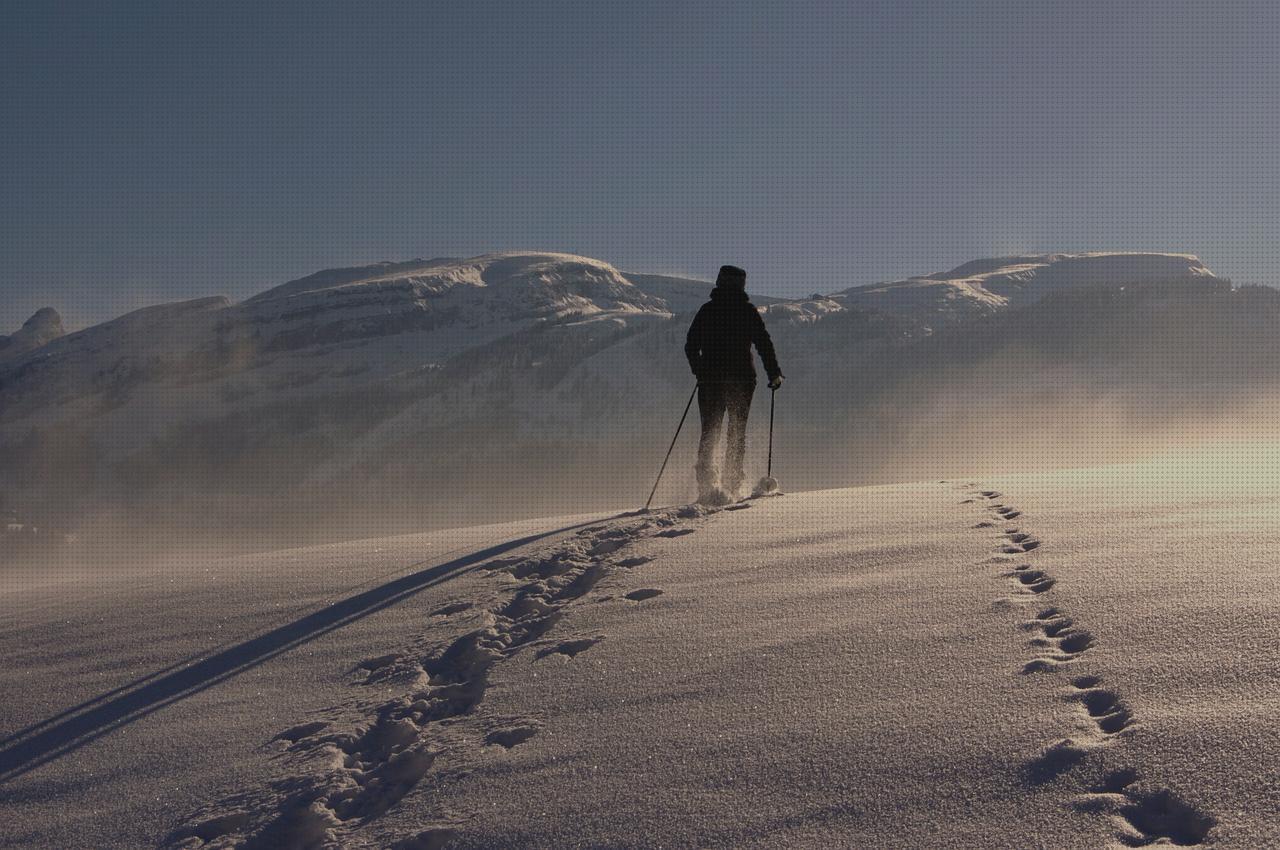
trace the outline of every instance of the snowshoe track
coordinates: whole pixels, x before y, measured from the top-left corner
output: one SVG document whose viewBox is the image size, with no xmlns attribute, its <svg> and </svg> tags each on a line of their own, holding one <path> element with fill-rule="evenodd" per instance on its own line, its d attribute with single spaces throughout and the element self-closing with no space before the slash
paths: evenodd
<svg viewBox="0 0 1280 850">
<path fill-rule="evenodd" d="M 240 848 L 247 850 L 325 850 L 332 848 L 389 846 L 403 850 L 430 850 L 448 845 L 462 825 L 444 822 L 409 836 L 373 837 L 368 828 L 418 785 L 443 755 L 490 747 L 513 749 L 536 736 L 541 725 L 535 719 L 487 717 L 482 709 L 492 670 L 528 647 L 541 665 L 557 659 L 566 664 L 603 641 L 603 634 L 552 641 L 547 637 L 565 615 L 567 608 L 585 597 L 611 572 L 636 568 L 652 560 L 644 556 L 618 557 L 637 542 L 650 538 L 674 538 L 695 532 L 690 522 L 716 511 L 689 506 L 584 528 L 552 547 L 527 557 L 497 559 L 485 565 L 491 576 L 506 575 L 524 582 L 486 608 L 459 601 L 435 608 L 428 616 L 443 619 L 466 613 L 471 629 L 435 648 L 412 647 L 361 661 L 351 668 L 360 685 L 399 685 L 401 694 L 362 709 L 362 718 L 338 732 L 329 720 L 299 723 L 279 733 L 273 740 L 284 745 L 285 774 L 260 790 L 234 794 L 192 815 L 165 839 L 169 848 Z M 645 588 L 626 594 L 628 601 L 644 601 L 662 594 L 661 589 Z"/>
</svg>

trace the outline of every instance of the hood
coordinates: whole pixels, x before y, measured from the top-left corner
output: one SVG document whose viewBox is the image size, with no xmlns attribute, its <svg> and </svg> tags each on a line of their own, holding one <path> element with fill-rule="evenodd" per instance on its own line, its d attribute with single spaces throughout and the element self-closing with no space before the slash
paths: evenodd
<svg viewBox="0 0 1280 850">
<path fill-rule="evenodd" d="M 750 303 L 747 295 L 743 290 L 734 288 L 716 287 L 711 291 L 710 300 L 721 303 Z"/>
</svg>

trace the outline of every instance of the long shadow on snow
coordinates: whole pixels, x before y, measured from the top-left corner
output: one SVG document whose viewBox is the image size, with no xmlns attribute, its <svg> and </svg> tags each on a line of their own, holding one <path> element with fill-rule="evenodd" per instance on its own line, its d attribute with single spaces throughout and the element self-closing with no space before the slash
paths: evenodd
<svg viewBox="0 0 1280 850">
<path fill-rule="evenodd" d="M 162 677 L 156 676 L 172 669 L 172 665 L 68 709 L 11 736 L 0 745 L 0 783 L 11 780 L 166 706 L 218 684 L 294 648 L 397 603 L 422 590 L 448 580 L 489 559 L 534 542 L 615 517 L 588 521 L 507 541 L 407 575 L 335 603 L 257 637 L 251 638 Z M 76 714 L 84 706 L 95 706 Z"/>
</svg>

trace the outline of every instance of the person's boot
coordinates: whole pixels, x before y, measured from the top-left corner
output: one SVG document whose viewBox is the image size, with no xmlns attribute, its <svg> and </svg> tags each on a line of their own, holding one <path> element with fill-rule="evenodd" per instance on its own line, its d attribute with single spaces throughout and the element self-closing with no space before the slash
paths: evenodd
<svg viewBox="0 0 1280 850">
<path fill-rule="evenodd" d="M 722 507 L 731 504 L 736 499 L 721 487 L 716 486 L 701 492 L 698 501 L 699 504 L 709 507 Z"/>
<path fill-rule="evenodd" d="M 736 499 L 740 497 L 742 493 L 742 486 L 745 475 L 742 469 L 739 468 L 735 470 L 731 469 L 722 479 L 722 486 L 724 491 L 731 499 Z"/>
<path fill-rule="evenodd" d="M 717 470 L 709 464 L 701 461 L 695 467 L 697 476 L 698 488 L 698 503 L 706 505 L 713 505 L 721 498 L 717 480 Z"/>
</svg>

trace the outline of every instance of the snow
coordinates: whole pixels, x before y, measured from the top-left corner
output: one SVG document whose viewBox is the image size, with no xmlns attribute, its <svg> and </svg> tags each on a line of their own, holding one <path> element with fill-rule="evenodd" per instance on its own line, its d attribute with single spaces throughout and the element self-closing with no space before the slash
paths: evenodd
<svg viewBox="0 0 1280 850">
<path fill-rule="evenodd" d="M 814 298 L 811 299 L 767 306 L 763 311 L 767 320 L 783 321 L 793 324 L 812 324 L 828 317 L 832 314 L 842 312 L 845 308 L 839 299 L 831 298 Z"/>
<path fill-rule="evenodd" d="M 640 290 L 607 263 L 570 254 L 502 252 L 464 260 L 431 260 L 327 271 L 283 285 L 238 305 L 218 296 L 145 308 L 6 358 L 0 384 L 7 396 L 0 408 L 0 442 L 23 440 L 32 427 L 57 427 L 92 420 L 96 457 L 104 466 L 121 463 L 177 431 L 229 415 L 258 416 L 270 431 L 258 409 L 290 403 L 299 408 L 332 405 L 341 395 L 391 381 L 391 393 L 421 392 L 423 371 L 546 323 L 671 318 L 666 303 Z"/>
<path fill-rule="evenodd" d="M 305 296 L 312 296 L 305 302 L 312 303 L 318 293 L 349 295 L 411 286 L 418 296 L 441 296 L 455 289 L 496 288 L 506 297 L 521 301 L 547 287 L 560 290 L 560 296 L 572 299 L 577 306 L 588 306 L 603 297 L 603 307 L 621 309 L 660 306 L 661 302 L 649 299 L 611 265 L 599 260 L 565 253 L 506 251 L 465 259 L 416 260 L 404 263 L 381 263 L 371 266 L 326 271 L 284 284 L 252 298 L 246 303 L 263 307 L 271 301 L 277 309 L 290 310 L 292 303 Z"/>
<path fill-rule="evenodd" d="M 1188 254 L 1139 252 L 1092 252 L 1073 254 L 1062 253 L 1012 256 L 971 261 L 949 271 L 847 289 L 834 296 L 846 303 L 910 318 L 965 318 L 1013 306 L 1027 305 L 1057 291 L 1075 287 L 1211 279 L 1217 279 L 1198 257 Z"/>
<path fill-rule="evenodd" d="M 0 829 L 0 846 L 132 848 L 157 845 L 169 823 L 204 802 L 212 788 L 251 783 L 277 753 L 269 740 L 286 728 L 351 700 L 352 666 L 411 634 L 430 633 L 432 609 L 488 591 L 474 586 L 473 567 L 535 536 L 583 521 L 559 518 L 222 559 L 200 553 L 138 565 L 101 561 L 6 572 L 0 582 L 0 642 L 5 658 L 0 722 L 0 802 L 8 822 Z"/>
<path fill-rule="evenodd" d="M 716 509 L 674 508 L 616 518 L 569 517 L 229 558 L 202 557 L 101 570 L 96 564 L 5 577 L 1 685 L 4 689 L 0 844 L 37 847 L 456 847 L 1121 847 L 1157 842 L 1243 848 L 1278 845 L 1273 767 L 1279 757 L 1280 664 L 1274 652 L 1280 588 L 1272 557 L 1280 540 L 1280 452 L 1245 444 L 1124 466 L 799 493 Z"/>
</svg>

